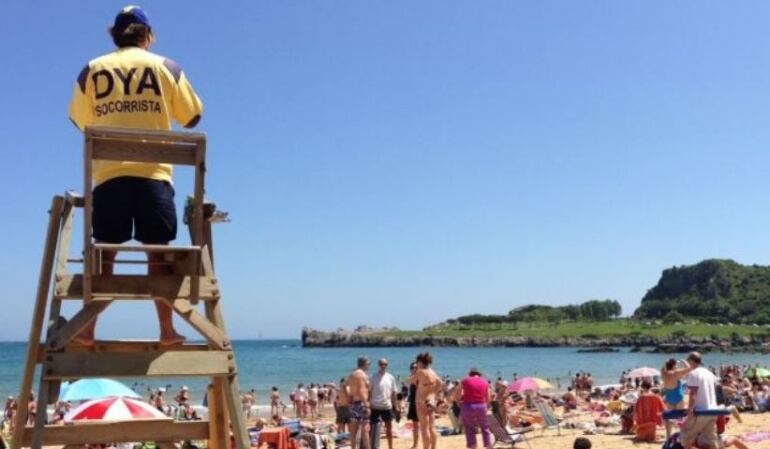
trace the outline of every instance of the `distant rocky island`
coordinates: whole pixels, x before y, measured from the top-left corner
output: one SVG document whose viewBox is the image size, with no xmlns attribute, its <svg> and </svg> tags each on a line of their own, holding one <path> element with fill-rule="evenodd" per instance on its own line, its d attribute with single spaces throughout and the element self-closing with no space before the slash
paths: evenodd
<svg viewBox="0 0 770 449">
<path fill-rule="evenodd" d="M 641 300 L 641 304 L 630 317 L 621 318 L 621 306 L 616 300 L 589 300 L 582 303 L 563 306 L 529 305 L 515 308 L 502 315 L 477 314 L 461 316 L 414 331 L 363 326 L 350 330 L 323 331 L 305 327 L 302 331 L 302 344 L 306 347 L 402 347 L 425 346 L 477 347 L 486 346 L 529 347 L 574 347 L 589 351 L 609 351 L 620 346 L 634 351 L 665 352 L 707 351 L 770 352 L 770 267 L 754 265 L 746 266 L 731 260 L 708 259 L 694 265 L 677 267 L 664 270 L 659 281 Z"/>
<path fill-rule="evenodd" d="M 678 336 L 658 337 L 639 335 L 596 337 L 540 337 L 511 335 L 507 336 L 468 336 L 434 335 L 420 332 L 416 333 L 406 332 L 402 336 L 397 333 L 353 330 L 341 330 L 326 332 L 305 327 L 302 332 L 302 347 L 416 347 L 420 346 L 449 347 L 576 347 L 581 352 L 618 352 L 612 350 L 622 347 L 635 351 L 663 353 L 681 353 L 696 350 L 703 352 L 751 352 L 770 353 L 770 335 L 751 335 L 720 337 Z"/>
</svg>

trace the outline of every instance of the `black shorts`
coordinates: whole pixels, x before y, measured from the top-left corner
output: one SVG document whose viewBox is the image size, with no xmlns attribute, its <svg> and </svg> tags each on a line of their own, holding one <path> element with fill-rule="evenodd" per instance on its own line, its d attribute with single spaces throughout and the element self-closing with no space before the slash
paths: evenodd
<svg viewBox="0 0 770 449">
<path fill-rule="evenodd" d="M 349 406 L 335 406 L 336 416 L 336 423 L 341 425 L 342 424 L 346 424 L 350 423 L 351 419 Z"/>
<path fill-rule="evenodd" d="M 382 419 L 383 422 L 392 422 L 394 418 L 392 409 L 371 409 L 370 422 L 375 423 Z"/>
<path fill-rule="evenodd" d="M 97 186 L 93 191 L 93 209 L 92 222 L 94 240 L 106 243 L 123 243 L 133 238 L 145 244 L 161 244 L 170 242 L 176 238 L 177 222 L 174 200 L 174 188 L 169 182 L 137 177 L 117 177 L 109 180 Z"/>
</svg>

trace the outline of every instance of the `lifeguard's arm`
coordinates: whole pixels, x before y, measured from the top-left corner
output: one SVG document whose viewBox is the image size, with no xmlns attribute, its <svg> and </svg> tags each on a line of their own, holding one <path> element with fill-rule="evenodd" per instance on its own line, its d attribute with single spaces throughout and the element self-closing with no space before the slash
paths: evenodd
<svg viewBox="0 0 770 449">
<path fill-rule="evenodd" d="M 94 107 L 91 94 L 89 96 L 88 77 L 90 70 L 89 65 L 86 65 L 81 71 L 78 76 L 74 87 L 72 96 L 69 107 L 69 117 L 72 122 L 79 130 L 83 131 L 85 127 L 94 122 Z"/>
<path fill-rule="evenodd" d="M 196 126 L 202 116 L 203 110 L 203 105 L 186 76 L 179 65 L 171 59 L 164 59 L 163 65 L 170 77 L 169 82 L 172 87 L 171 106 L 172 104 L 172 115 L 177 122 L 186 128 L 192 128 Z"/>
</svg>

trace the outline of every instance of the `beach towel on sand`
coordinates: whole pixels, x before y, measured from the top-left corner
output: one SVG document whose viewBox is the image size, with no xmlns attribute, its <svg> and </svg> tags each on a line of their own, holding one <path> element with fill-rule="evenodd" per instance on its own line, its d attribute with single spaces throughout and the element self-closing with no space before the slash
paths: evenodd
<svg viewBox="0 0 770 449">
<path fill-rule="evenodd" d="M 743 440 L 747 442 L 755 443 L 767 440 L 770 440 L 770 431 L 756 431 L 745 434 L 740 437 Z"/>
</svg>

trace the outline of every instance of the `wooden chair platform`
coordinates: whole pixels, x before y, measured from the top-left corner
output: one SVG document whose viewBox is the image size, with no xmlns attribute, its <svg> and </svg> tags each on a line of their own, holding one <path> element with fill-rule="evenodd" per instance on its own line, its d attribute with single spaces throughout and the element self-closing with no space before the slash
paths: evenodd
<svg viewBox="0 0 770 449">
<path fill-rule="evenodd" d="M 52 199 L 27 354 L 18 401 L 12 448 L 29 447 L 39 449 L 43 445 L 76 445 L 111 442 L 154 441 L 163 449 L 170 449 L 182 440 L 207 440 L 211 449 L 229 449 L 231 430 L 237 449 L 249 449 L 249 440 L 240 403 L 235 356 L 224 324 L 219 283 L 214 271 L 211 223 L 208 219 L 216 210 L 212 204 L 204 202 L 204 186 L 206 139 L 204 134 L 122 128 L 88 127 L 85 132 L 84 182 L 86 191 L 83 196 L 70 192 Z M 193 199 L 185 217 L 192 244 L 185 246 L 148 245 L 118 245 L 93 242 L 91 231 L 92 193 L 93 189 L 91 168 L 94 160 L 155 162 L 194 166 L 195 174 Z M 156 376 L 201 376 L 210 378 L 208 394 L 209 421 L 177 422 L 169 420 L 79 423 L 61 426 L 46 425 L 46 406 L 57 401 L 61 381 L 92 377 L 151 377 Z M 79 346 L 73 343 L 74 338 L 113 303 L 122 300 L 166 300 L 176 314 L 196 330 L 206 343 L 163 347 L 158 341 L 98 340 L 93 346 Z M 168 275 L 103 274 L 101 270 L 104 252 L 127 252 L 164 255 L 159 263 L 170 266 Z M 82 259 L 69 257 L 74 215 L 77 209 L 83 209 L 84 238 Z M 26 426 L 29 400 L 35 372 L 38 365 L 41 373 L 37 397 L 39 411 L 34 426 Z M 67 320 L 60 314 L 64 300 L 82 300 L 84 306 Z M 148 264 L 140 260 L 115 258 L 114 265 Z M 82 263 L 81 272 L 68 272 L 68 265 Z"/>
</svg>

